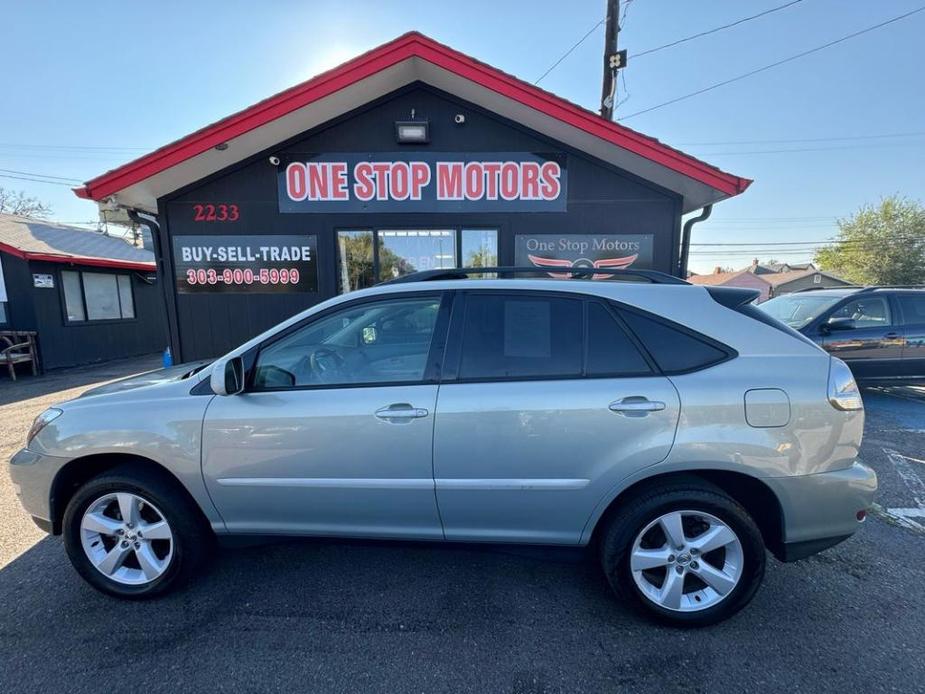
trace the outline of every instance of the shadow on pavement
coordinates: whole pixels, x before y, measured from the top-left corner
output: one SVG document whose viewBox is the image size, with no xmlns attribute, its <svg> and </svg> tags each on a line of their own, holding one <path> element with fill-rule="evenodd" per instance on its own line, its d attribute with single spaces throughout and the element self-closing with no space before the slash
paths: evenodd
<svg viewBox="0 0 925 694">
<path fill-rule="evenodd" d="M 541 549 L 297 541 L 220 552 L 209 571 L 186 589 L 155 601 L 127 602 L 107 598 L 84 584 L 71 569 L 59 539 L 47 538 L 0 571 L 0 691 L 200 691 L 509 691 L 513 692 L 638 690 L 643 687 L 667 691 L 743 691 L 747 689 L 871 690 L 923 674 L 920 658 L 896 665 L 898 642 L 883 649 L 870 644 L 886 626 L 912 647 L 918 645 L 901 630 L 919 628 L 924 609 L 897 601 L 891 591 L 871 590 L 882 578 L 870 556 L 881 540 L 876 537 L 792 566 L 769 562 L 767 583 L 749 608 L 731 621 L 708 629 L 688 631 L 651 625 L 614 600 L 592 556 Z"/>
</svg>

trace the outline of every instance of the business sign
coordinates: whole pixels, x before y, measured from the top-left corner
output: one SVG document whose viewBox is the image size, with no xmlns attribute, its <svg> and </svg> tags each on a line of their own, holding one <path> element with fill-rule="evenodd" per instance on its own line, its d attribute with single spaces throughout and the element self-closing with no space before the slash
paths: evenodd
<svg viewBox="0 0 925 694">
<path fill-rule="evenodd" d="M 398 212 L 566 212 L 567 194 L 567 174 L 564 154 L 553 154 L 500 152 L 488 153 L 395 152 L 370 154 L 325 154 L 291 157 L 281 162 L 278 175 L 279 210 L 284 213 Z"/>
<path fill-rule="evenodd" d="M 316 292 L 318 287 L 317 272 L 317 237 L 313 235 L 196 236 L 174 236 L 173 247 L 176 286 L 179 293 L 273 293 Z"/>
<path fill-rule="evenodd" d="M 568 268 L 583 268 L 619 269 L 623 268 L 652 269 L 654 257 L 654 235 L 650 234 L 517 234 L 515 238 L 515 262 L 517 266 L 547 269 L 549 276 L 556 278 L 569 278 Z M 612 276 L 605 273 L 591 275 L 593 279 L 605 279 Z"/>
<path fill-rule="evenodd" d="M 33 274 L 33 286 L 36 288 L 54 288 L 54 277 L 50 274 Z"/>
</svg>

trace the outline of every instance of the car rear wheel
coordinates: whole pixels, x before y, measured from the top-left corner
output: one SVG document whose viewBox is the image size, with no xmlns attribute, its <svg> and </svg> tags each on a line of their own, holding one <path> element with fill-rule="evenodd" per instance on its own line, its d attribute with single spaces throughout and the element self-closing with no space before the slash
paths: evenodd
<svg viewBox="0 0 925 694">
<path fill-rule="evenodd" d="M 609 582 L 619 596 L 630 600 L 646 614 L 663 622 L 680 625 L 701 626 L 721 621 L 738 612 L 752 599 L 762 580 L 765 566 L 765 549 L 760 532 L 746 510 L 719 489 L 695 481 L 690 483 L 671 483 L 650 489 L 627 502 L 612 518 L 601 543 L 601 560 Z"/>
<path fill-rule="evenodd" d="M 188 579 L 208 554 L 213 538 L 211 531 L 178 483 L 155 471 L 137 466 L 125 466 L 103 474 L 91 480 L 78 490 L 67 506 L 64 518 L 64 542 L 69 558 L 80 575 L 95 588 L 110 595 L 125 598 L 147 598 L 163 594 Z"/>
</svg>

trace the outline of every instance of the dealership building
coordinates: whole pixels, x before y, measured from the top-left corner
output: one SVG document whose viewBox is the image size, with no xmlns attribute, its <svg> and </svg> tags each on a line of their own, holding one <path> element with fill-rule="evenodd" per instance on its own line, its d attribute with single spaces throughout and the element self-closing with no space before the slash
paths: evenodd
<svg viewBox="0 0 925 694">
<path fill-rule="evenodd" d="M 691 221 L 682 225 L 682 215 L 701 210 L 704 218 L 715 203 L 743 192 L 750 183 L 416 33 L 410 33 L 84 184 L 76 194 L 97 201 L 103 209 L 123 209 L 152 228 L 166 302 L 173 353 L 182 360 L 219 355 L 291 315 L 326 298 L 418 270 L 472 266 L 513 265 L 541 268 L 558 278 L 568 266 L 654 269 L 684 277 Z"/>
</svg>

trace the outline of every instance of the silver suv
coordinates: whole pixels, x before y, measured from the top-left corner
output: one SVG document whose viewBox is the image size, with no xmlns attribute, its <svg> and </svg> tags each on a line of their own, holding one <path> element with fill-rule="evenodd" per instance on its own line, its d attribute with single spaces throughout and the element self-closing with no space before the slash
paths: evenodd
<svg viewBox="0 0 925 694">
<path fill-rule="evenodd" d="M 164 594 L 194 572 L 218 536 L 284 535 L 594 546 L 612 588 L 654 618 L 699 626 L 726 618 L 749 602 L 764 577 L 766 548 L 785 562 L 801 558 L 847 539 L 863 521 L 876 489 L 876 475 L 857 460 L 864 419 L 862 401 L 848 368 L 804 337 L 750 306 L 752 290 L 695 287 L 655 272 L 609 272 L 631 282 L 509 278 L 467 279 L 483 269 L 424 272 L 324 302 L 271 329 L 209 365 L 151 374 L 98 389 L 40 414 L 10 469 L 24 506 L 42 528 L 63 536 L 68 555 L 81 576 L 104 593 L 131 599 Z"/>
</svg>

